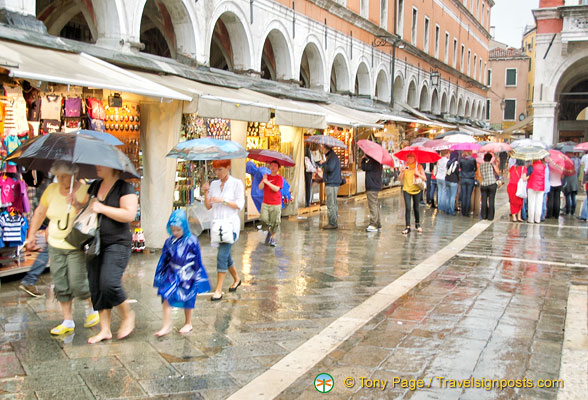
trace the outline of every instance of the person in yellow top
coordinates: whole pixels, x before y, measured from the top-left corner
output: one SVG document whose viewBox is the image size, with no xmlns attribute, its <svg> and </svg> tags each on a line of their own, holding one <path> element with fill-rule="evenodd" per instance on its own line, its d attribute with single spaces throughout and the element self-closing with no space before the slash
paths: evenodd
<svg viewBox="0 0 588 400">
<path fill-rule="evenodd" d="M 405 206 L 405 214 L 406 228 L 401 232 L 406 236 L 411 230 L 410 224 L 411 202 L 412 200 L 415 218 L 415 226 L 418 233 L 422 233 L 422 229 L 420 225 L 419 202 L 421 201 L 422 191 L 416 183 L 416 179 L 421 179 L 426 181 L 426 176 L 422 167 L 422 166 L 416 163 L 416 158 L 414 154 L 409 154 L 406 159 L 405 168 L 400 174 L 399 180 L 403 183 L 402 190 Z"/>
<path fill-rule="evenodd" d="M 41 197 L 39 206 L 35 210 L 27 237 L 27 249 L 35 248 L 36 234 L 46 217 L 49 219 L 48 234 L 49 257 L 50 269 L 54 285 L 54 293 L 60 304 L 64 318 L 63 322 L 49 331 L 54 335 L 60 335 L 73 332 L 75 327 L 72 309 L 73 298 L 88 300 L 89 306 L 86 310 L 85 328 L 97 325 L 99 321 L 99 315 L 92 307 L 84 253 L 70 245 L 65 239 L 72 229 L 77 210 L 74 206 L 70 206 L 71 202 L 83 203 L 87 201 L 88 185 L 81 183 L 77 178 L 78 170 L 76 166 L 64 161 L 55 161 L 50 172 L 57 177 L 57 182 L 49 185 Z"/>
</svg>

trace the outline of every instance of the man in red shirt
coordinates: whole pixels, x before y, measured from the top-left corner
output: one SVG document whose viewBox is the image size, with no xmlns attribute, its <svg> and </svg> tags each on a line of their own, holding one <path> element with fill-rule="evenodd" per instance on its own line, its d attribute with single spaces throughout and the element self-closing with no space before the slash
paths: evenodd
<svg viewBox="0 0 588 400">
<path fill-rule="evenodd" d="M 283 178 L 278 173 L 280 166 L 279 162 L 273 160 L 270 164 L 271 175 L 265 175 L 259 185 L 259 189 L 264 190 L 264 195 L 260 213 L 260 219 L 264 228 L 268 230 L 268 233 L 264 244 L 276 247 L 276 242 L 273 236 L 280 228 L 282 200 L 281 197 L 281 190 L 283 186 Z"/>
</svg>

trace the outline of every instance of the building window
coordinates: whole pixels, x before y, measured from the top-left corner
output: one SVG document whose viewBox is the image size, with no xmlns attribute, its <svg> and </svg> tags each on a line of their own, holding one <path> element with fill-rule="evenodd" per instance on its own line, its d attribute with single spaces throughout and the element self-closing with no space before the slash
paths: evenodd
<svg viewBox="0 0 588 400">
<path fill-rule="evenodd" d="M 480 16 L 480 0 L 477 0 L 476 5 L 476 16 L 479 20 Z"/>
<path fill-rule="evenodd" d="M 425 16 L 424 25 L 424 50 L 427 54 L 429 52 L 430 32 L 430 19 L 426 17 Z"/>
<path fill-rule="evenodd" d="M 474 0 L 470 0 L 470 10 L 473 15 L 474 13 Z"/>
<path fill-rule="evenodd" d="M 449 34 L 447 31 L 445 34 L 444 60 L 445 64 L 449 64 L 449 44 L 450 46 L 449 39 Z"/>
<path fill-rule="evenodd" d="M 487 86 L 491 86 L 492 84 L 492 70 L 490 69 L 488 69 L 487 74 Z"/>
<path fill-rule="evenodd" d="M 485 118 L 486 120 L 490 120 L 490 111 L 491 101 L 492 100 L 488 99 L 486 101 L 486 113 Z"/>
<path fill-rule="evenodd" d="M 489 8 L 486 13 L 486 28 L 488 29 L 490 25 L 490 8 Z"/>
<path fill-rule="evenodd" d="M 532 85 L 528 84 L 528 94 L 527 96 L 529 101 L 531 98 L 531 86 Z"/>
<path fill-rule="evenodd" d="M 474 54 L 473 65 L 474 65 L 473 76 L 474 79 L 477 79 L 477 56 L 478 55 Z"/>
<path fill-rule="evenodd" d="M 483 73 L 482 66 L 482 60 L 480 57 L 479 62 L 479 76 L 477 78 L 478 81 L 481 82 L 482 82 Z"/>
<path fill-rule="evenodd" d="M 454 38 L 453 45 L 453 68 L 456 68 L 457 66 L 457 40 L 458 39 Z"/>
<path fill-rule="evenodd" d="M 416 46 L 417 42 L 417 38 L 418 18 L 418 11 L 417 9 L 413 7 L 412 14 L 412 20 L 411 39 L 411 43 Z"/>
<path fill-rule="evenodd" d="M 360 3 L 360 15 L 365 18 L 368 18 L 369 16 L 369 0 L 361 0 Z"/>
<path fill-rule="evenodd" d="M 485 5 L 486 4 L 482 3 L 482 9 L 481 18 L 481 22 L 482 26 L 484 26 L 485 12 Z"/>
<path fill-rule="evenodd" d="M 529 66 L 528 71 L 531 72 L 532 68 L 532 58 L 530 58 L 529 61 Z"/>
<path fill-rule="evenodd" d="M 462 43 L 461 48 L 460 70 L 463 74 L 464 71 L 465 59 L 465 47 Z"/>
<path fill-rule="evenodd" d="M 403 26 L 404 18 L 404 0 L 398 0 L 397 26 L 398 32 L 401 38 L 404 38 L 404 24 Z"/>
<path fill-rule="evenodd" d="M 516 86 L 517 84 L 517 69 L 515 68 L 507 68 L 506 71 L 506 86 Z"/>
<path fill-rule="evenodd" d="M 437 25 L 436 24 L 435 31 L 435 58 L 439 59 L 439 54 L 440 36 L 440 27 Z"/>
<path fill-rule="evenodd" d="M 515 120 L 516 110 L 516 99 L 506 99 L 505 102 L 504 112 L 503 116 L 503 120 L 507 121 L 511 121 Z"/>
<path fill-rule="evenodd" d="M 387 30 L 388 14 L 388 0 L 381 0 L 380 3 L 380 23 L 381 27 L 385 30 Z"/>
<path fill-rule="evenodd" d="M 467 75 L 471 76 L 471 50 L 468 49 L 467 62 Z"/>
</svg>

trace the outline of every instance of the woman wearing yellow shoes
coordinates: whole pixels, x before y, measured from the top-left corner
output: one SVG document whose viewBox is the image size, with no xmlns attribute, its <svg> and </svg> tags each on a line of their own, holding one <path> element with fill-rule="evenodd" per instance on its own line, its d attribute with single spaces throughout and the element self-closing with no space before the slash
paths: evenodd
<svg viewBox="0 0 588 400">
<path fill-rule="evenodd" d="M 88 301 L 84 327 L 93 327 L 99 323 L 99 314 L 92 308 L 85 257 L 84 253 L 67 243 L 65 239 L 73 227 L 73 221 L 76 215 L 76 208 L 67 206 L 72 200 L 78 203 L 83 203 L 87 197 L 88 185 L 83 184 L 77 180 L 77 168 L 68 162 L 56 161 L 50 172 L 57 177 L 57 183 L 50 184 L 41 197 L 39 206 L 35 210 L 27 237 L 27 249 L 34 248 L 36 234 L 45 219 L 49 218 L 48 237 L 50 270 L 54 284 L 55 295 L 60 304 L 64 318 L 63 322 L 50 331 L 52 335 L 60 335 L 73 332 L 75 327 L 73 319 L 72 302 L 74 298 Z"/>
</svg>

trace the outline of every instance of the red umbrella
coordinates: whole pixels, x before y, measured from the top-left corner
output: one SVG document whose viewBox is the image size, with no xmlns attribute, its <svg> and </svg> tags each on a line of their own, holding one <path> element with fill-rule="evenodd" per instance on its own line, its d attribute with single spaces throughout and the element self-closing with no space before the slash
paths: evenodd
<svg viewBox="0 0 588 400">
<path fill-rule="evenodd" d="M 579 151 L 588 151 L 588 142 L 584 142 L 579 144 L 574 148 L 574 150 Z"/>
<path fill-rule="evenodd" d="M 380 145 L 372 141 L 368 140 L 359 140 L 357 143 L 358 147 L 367 155 L 375 160 L 381 164 L 392 166 L 395 164 L 389 152 Z"/>
<path fill-rule="evenodd" d="M 452 144 L 443 139 L 435 139 L 427 142 L 422 146 L 429 148 L 430 148 L 437 151 L 445 150 L 449 150 L 451 148 Z"/>
<path fill-rule="evenodd" d="M 480 152 L 489 152 L 493 153 L 502 152 L 508 152 L 512 150 L 512 148 L 509 144 L 500 142 L 496 142 L 492 143 L 489 143 L 481 147 Z"/>
<path fill-rule="evenodd" d="M 561 152 L 557 150 L 549 150 L 549 157 L 547 158 L 550 168 L 551 168 L 565 175 L 570 176 L 574 175 L 576 173 L 573 161 L 567 156 Z"/>
<path fill-rule="evenodd" d="M 438 161 L 441 157 L 437 152 L 429 148 L 421 146 L 408 146 L 393 155 L 402 161 L 406 161 L 407 156 L 411 154 L 415 156 L 418 163 L 432 163 Z"/>
<path fill-rule="evenodd" d="M 253 149 L 249 151 L 248 158 L 258 161 L 265 162 L 270 163 L 268 162 L 276 161 L 282 166 L 287 167 L 291 167 L 295 166 L 295 162 L 288 156 L 283 154 L 276 151 L 269 150 L 263 149 Z"/>
</svg>

